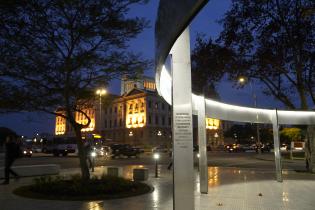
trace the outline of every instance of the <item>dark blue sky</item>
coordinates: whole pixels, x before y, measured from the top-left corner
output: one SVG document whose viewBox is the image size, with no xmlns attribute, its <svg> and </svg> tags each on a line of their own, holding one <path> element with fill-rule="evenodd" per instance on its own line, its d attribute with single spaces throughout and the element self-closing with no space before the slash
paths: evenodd
<svg viewBox="0 0 315 210">
<path fill-rule="evenodd" d="M 53 116 L 41 113 L 19 113 L 17 114 L 10 114 L 0 115 L 0 127 L 3 126 L 11 128 L 21 135 L 31 136 L 37 133 L 46 132 L 53 133 L 54 129 L 54 118 Z M 203 33 L 215 39 L 223 28 L 216 22 L 224 15 L 224 13 L 229 9 L 231 2 L 230 0 L 211 0 L 196 18 L 195 18 L 190 27 L 191 33 L 191 48 L 193 48 L 195 38 L 198 33 Z M 147 59 L 154 59 L 154 26 L 159 0 L 151 0 L 149 4 L 142 6 L 136 6 L 132 8 L 129 15 L 134 16 L 146 17 L 151 23 L 151 27 L 145 30 L 134 40 L 130 44 L 130 49 L 134 51 L 142 53 Z M 251 106 L 253 102 L 251 95 L 251 91 L 249 87 L 239 90 L 233 89 L 231 82 L 224 80 L 219 84 L 218 89 L 222 101 L 240 105 L 247 105 Z M 279 107 L 273 99 L 266 100 L 266 97 L 260 92 L 261 88 L 257 84 L 253 84 L 254 90 L 258 96 L 258 107 L 272 108 Z M 119 81 L 113 81 L 110 87 L 108 87 L 109 91 L 118 94 L 120 91 Z M 154 75 L 153 69 L 150 69 L 145 73 L 150 76 Z"/>
</svg>

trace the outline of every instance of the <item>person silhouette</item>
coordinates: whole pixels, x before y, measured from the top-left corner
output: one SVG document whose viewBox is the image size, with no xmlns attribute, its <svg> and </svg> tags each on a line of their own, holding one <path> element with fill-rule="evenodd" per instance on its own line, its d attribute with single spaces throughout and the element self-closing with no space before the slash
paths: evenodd
<svg viewBox="0 0 315 210">
<path fill-rule="evenodd" d="M 9 184 L 10 178 L 10 174 L 12 174 L 17 180 L 19 177 L 19 176 L 16 172 L 11 169 L 11 167 L 16 159 L 20 156 L 20 147 L 17 141 L 17 139 L 15 135 L 10 135 L 6 137 L 5 146 L 5 166 L 4 168 L 5 180 L 2 184 L 4 185 Z"/>
</svg>

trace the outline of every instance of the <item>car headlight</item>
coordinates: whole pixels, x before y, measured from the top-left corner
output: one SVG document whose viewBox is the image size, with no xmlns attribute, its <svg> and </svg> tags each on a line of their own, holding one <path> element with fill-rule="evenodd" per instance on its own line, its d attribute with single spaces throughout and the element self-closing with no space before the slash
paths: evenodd
<svg viewBox="0 0 315 210">
<path fill-rule="evenodd" d="M 23 151 L 24 154 L 28 153 L 26 152 L 28 151 Z"/>
<path fill-rule="evenodd" d="M 91 156 L 94 157 L 96 157 L 96 152 L 91 152 Z"/>
<path fill-rule="evenodd" d="M 32 154 L 32 151 L 29 152 Z"/>
</svg>

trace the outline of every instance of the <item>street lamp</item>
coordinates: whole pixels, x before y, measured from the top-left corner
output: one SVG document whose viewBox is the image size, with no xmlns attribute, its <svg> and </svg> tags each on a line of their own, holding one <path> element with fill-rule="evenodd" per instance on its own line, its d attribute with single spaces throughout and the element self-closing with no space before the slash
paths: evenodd
<svg viewBox="0 0 315 210">
<path fill-rule="evenodd" d="M 108 92 L 103 88 L 99 89 L 97 89 L 96 92 L 97 95 L 99 95 L 99 116 L 100 114 L 99 121 L 100 122 L 99 125 L 100 125 L 99 128 L 100 133 L 101 131 L 102 115 L 102 96 L 106 94 Z"/>
<path fill-rule="evenodd" d="M 155 178 L 158 178 L 158 160 L 160 157 L 159 153 L 154 153 L 153 158 L 154 156 L 155 162 Z"/>
<path fill-rule="evenodd" d="M 259 125 L 257 122 L 256 126 L 257 140 L 258 154 L 261 154 L 261 147 L 260 136 L 259 129 Z M 254 107 L 257 108 L 257 96 L 253 88 L 252 82 L 250 79 L 249 83 L 254 103 Z M 238 81 L 239 81 L 240 84 L 244 84 L 246 83 L 248 79 L 245 77 L 239 77 Z M 257 114 L 257 118 L 258 120 L 258 116 Z"/>
</svg>

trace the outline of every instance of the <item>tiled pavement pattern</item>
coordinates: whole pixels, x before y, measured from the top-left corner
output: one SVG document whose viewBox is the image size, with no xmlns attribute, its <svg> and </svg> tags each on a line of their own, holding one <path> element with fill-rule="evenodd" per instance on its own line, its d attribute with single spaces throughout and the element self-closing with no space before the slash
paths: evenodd
<svg viewBox="0 0 315 210">
<path fill-rule="evenodd" d="M 223 210 L 315 210 L 315 175 L 293 172 L 295 171 L 284 171 L 284 183 L 275 182 L 275 175 L 273 171 L 254 170 L 246 169 L 229 168 L 209 167 L 209 193 L 200 195 L 198 191 L 199 186 L 199 182 L 196 170 L 195 191 L 195 205 L 197 210 L 210 210 L 214 209 Z M 90 202 L 82 202 L 78 201 L 74 202 L 55 201 L 37 200 L 21 198 L 11 194 L 11 190 L 16 187 L 30 182 L 32 178 L 24 178 L 17 182 L 13 182 L 8 186 L 0 186 L 0 210 L 159 210 L 167 210 L 172 209 L 172 173 L 163 166 L 160 171 L 160 178 L 154 178 L 154 174 L 153 167 L 150 167 L 150 177 L 148 183 L 152 185 L 155 189 L 153 192 L 145 195 L 122 199 Z M 139 166 L 130 166 L 124 168 L 124 176 L 131 177 L 131 169 Z M 80 170 L 63 171 L 64 176 Z M 98 168 L 95 173 L 99 173 L 102 169 Z"/>
</svg>

